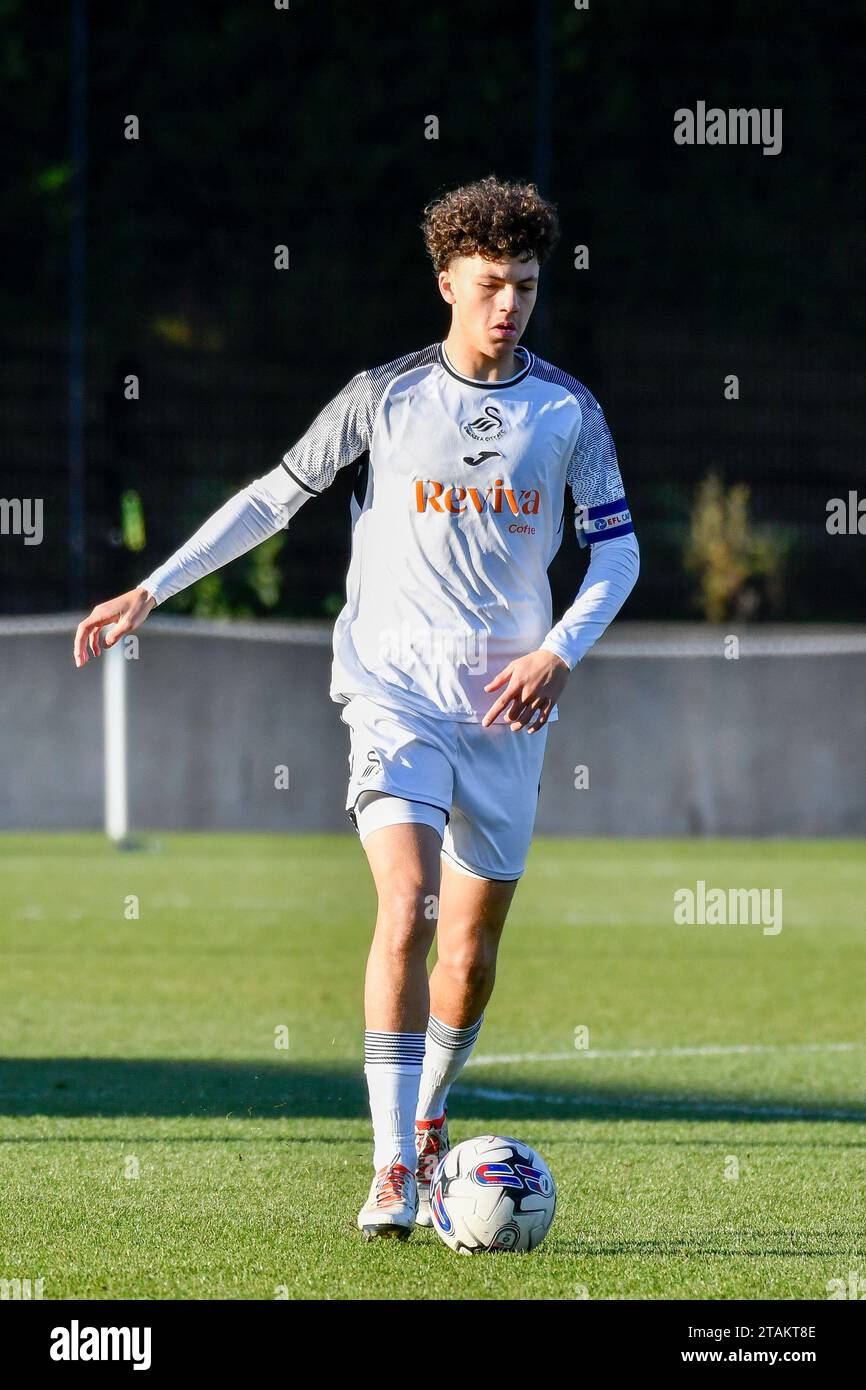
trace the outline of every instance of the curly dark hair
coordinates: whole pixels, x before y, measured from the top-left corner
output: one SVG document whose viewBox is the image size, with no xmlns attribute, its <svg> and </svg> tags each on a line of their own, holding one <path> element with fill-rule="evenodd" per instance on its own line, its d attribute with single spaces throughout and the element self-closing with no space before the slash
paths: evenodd
<svg viewBox="0 0 866 1390">
<path fill-rule="evenodd" d="M 446 269 L 454 257 L 479 255 L 493 261 L 516 257 L 527 260 L 535 256 L 540 266 L 552 252 L 561 234 L 556 207 L 541 197 L 534 183 L 504 182 L 490 175 L 475 182 L 452 190 L 425 208 L 422 226 L 426 247 L 437 273 Z"/>
</svg>

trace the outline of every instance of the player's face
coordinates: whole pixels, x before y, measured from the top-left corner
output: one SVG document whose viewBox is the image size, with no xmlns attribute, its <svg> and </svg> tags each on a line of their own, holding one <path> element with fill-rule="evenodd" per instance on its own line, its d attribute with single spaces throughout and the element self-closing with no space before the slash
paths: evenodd
<svg viewBox="0 0 866 1390">
<path fill-rule="evenodd" d="M 493 263 L 477 255 L 470 257 L 457 257 L 439 276 L 440 291 L 447 302 L 452 303 L 454 325 L 469 345 L 485 355 L 496 358 L 506 356 L 520 340 L 534 307 L 538 287 L 539 265 L 535 258 L 526 261 L 515 258 Z"/>
</svg>

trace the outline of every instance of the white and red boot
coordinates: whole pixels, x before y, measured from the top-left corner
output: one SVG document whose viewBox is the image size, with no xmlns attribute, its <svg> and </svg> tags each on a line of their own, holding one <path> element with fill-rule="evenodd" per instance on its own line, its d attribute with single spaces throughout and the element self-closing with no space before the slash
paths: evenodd
<svg viewBox="0 0 866 1390">
<path fill-rule="evenodd" d="M 449 1143 L 446 1110 L 439 1118 L 427 1120 L 415 1120 L 415 1131 L 417 1162 L 416 1171 L 418 1198 L 416 1222 L 418 1226 L 431 1227 L 433 1223 L 430 1201 L 431 1181 L 436 1167 L 449 1151 Z"/>
<path fill-rule="evenodd" d="M 382 1237 L 407 1239 L 416 1223 L 418 1203 L 418 1189 L 415 1175 L 401 1163 L 394 1161 L 378 1170 L 373 1180 L 367 1200 L 357 1219 L 357 1224 L 367 1240 Z"/>
</svg>

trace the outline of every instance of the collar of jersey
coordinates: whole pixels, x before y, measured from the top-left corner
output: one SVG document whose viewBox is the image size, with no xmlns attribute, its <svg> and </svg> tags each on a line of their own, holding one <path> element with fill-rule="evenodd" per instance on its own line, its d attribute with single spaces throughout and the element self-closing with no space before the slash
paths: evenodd
<svg viewBox="0 0 866 1390">
<path fill-rule="evenodd" d="M 485 390 L 503 389 L 516 384 L 524 379 L 532 369 L 534 358 L 530 350 L 519 344 L 515 349 L 515 353 L 519 352 L 526 355 L 526 365 L 516 374 L 510 378 L 496 381 L 486 381 L 464 376 L 455 369 L 448 358 L 443 341 L 437 345 L 437 353 L 438 361 L 445 371 L 462 383 Z"/>
</svg>

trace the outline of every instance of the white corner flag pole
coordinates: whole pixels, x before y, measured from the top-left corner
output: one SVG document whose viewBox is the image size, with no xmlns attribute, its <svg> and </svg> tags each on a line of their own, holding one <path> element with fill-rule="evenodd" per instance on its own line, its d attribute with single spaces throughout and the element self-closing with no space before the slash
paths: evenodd
<svg viewBox="0 0 866 1390">
<path fill-rule="evenodd" d="M 104 813 L 106 834 L 117 844 L 126 838 L 128 830 L 126 695 L 126 663 L 121 642 L 103 652 L 103 723 L 104 745 Z"/>
</svg>

